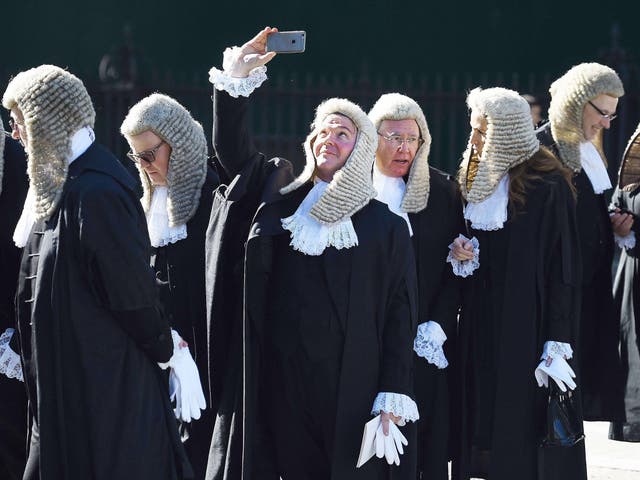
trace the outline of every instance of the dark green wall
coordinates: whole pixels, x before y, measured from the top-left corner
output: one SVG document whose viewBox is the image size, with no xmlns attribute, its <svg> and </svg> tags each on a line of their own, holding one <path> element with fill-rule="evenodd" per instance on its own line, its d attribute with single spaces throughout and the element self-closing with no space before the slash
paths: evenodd
<svg viewBox="0 0 640 480">
<path fill-rule="evenodd" d="M 132 25 L 135 46 L 139 48 L 145 69 L 161 68 L 205 74 L 209 66 L 219 61 L 223 46 L 240 43 L 263 25 L 274 25 L 284 29 L 305 29 L 308 33 L 307 53 L 280 60 L 278 68 L 309 72 L 417 72 L 463 72 L 504 71 L 561 73 L 573 64 L 595 58 L 599 50 L 610 45 L 611 24 L 620 24 L 622 45 L 633 55 L 640 53 L 639 3 L 635 0 L 605 2 L 548 0 L 526 2 L 485 0 L 468 1 L 336 0 L 312 1 L 276 0 L 246 1 L 114 0 L 99 2 L 92 0 L 4 0 L 1 12 L 5 48 L 1 65 L 5 75 L 44 62 L 67 66 L 86 77 L 97 74 L 97 65 L 102 55 L 122 43 L 124 24 Z"/>
<path fill-rule="evenodd" d="M 264 25 L 308 31 L 307 50 L 303 55 L 281 55 L 269 68 L 270 81 L 257 94 L 252 111 L 260 148 L 275 154 L 284 154 L 295 161 L 315 106 L 324 98 L 341 94 L 369 108 L 381 92 L 398 91 L 409 94 L 421 104 L 429 120 L 434 140 L 430 162 L 452 173 L 468 138 L 468 120 L 464 100 L 467 91 L 474 86 L 503 86 L 539 95 L 544 102 L 549 83 L 577 62 L 602 61 L 619 70 L 628 91 L 619 109 L 620 117 L 605 138 L 613 174 L 626 141 L 640 119 L 640 79 L 638 59 L 640 55 L 640 1 L 548 0 L 531 1 L 379 0 L 364 1 L 226 0 L 207 1 L 177 0 L 57 0 L 4 0 L 0 11 L 4 44 L 0 66 L 0 92 L 14 73 L 45 62 L 67 67 L 85 81 L 97 106 L 97 137 L 122 157 L 126 146 L 116 131 L 129 106 L 155 89 L 168 93 L 187 106 L 208 131 L 211 127 L 211 109 L 207 70 L 213 65 L 220 66 L 224 47 L 243 43 Z M 98 66 L 102 56 L 123 46 L 125 25 L 130 28 L 139 75 L 134 83 L 124 86 L 116 84 L 102 85 L 98 82 Z M 619 51 L 612 57 L 612 26 L 617 25 Z"/>
</svg>

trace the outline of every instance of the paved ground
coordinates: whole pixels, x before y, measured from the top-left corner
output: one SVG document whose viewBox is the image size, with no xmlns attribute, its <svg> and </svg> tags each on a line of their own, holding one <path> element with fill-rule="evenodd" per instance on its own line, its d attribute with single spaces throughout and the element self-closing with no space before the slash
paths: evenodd
<svg viewBox="0 0 640 480">
<path fill-rule="evenodd" d="M 587 457 L 589 480 L 640 480 L 640 443 L 617 442 L 608 439 L 608 430 L 609 424 L 605 422 L 585 422 L 585 429 Z"/>
</svg>

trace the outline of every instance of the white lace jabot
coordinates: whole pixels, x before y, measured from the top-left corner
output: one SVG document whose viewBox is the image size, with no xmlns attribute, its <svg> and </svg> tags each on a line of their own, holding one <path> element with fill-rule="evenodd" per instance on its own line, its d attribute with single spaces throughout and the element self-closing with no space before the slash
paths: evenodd
<svg viewBox="0 0 640 480">
<path fill-rule="evenodd" d="M 26 244 L 32 228 L 36 220 L 35 211 L 35 195 L 31 188 L 29 188 L 20 218 L 14 231 L 13 238 L 15 245 L 19 248 L 23 248 Z M 91 146 L 95 139 L 95 134 L 92 128 L 87 126 L 80 129 L 71 137 L 71 155 L 68 159 L 68 163 L 70 164 L 79 157 Z"/>
<path fill-rule="evenodd" d="M 472 228 L 479 230 L 490 231 L 498 230 L 502 229 L 507 219 L 507 212 L 509 196 L 509 175 L 505 174 L 500 181 L 495 191 L 488 197 L 480 202 L 476 203 L 468 202 L 464 210 L 464 218 L 470 221 Z"/>
<path fill-rule="evenodd" d="M 283 228 L 291 232 L 291 240 L 290 245 L 296 250 L 308 255 L 316 256 L 321 255 L 327 246 L 332 246 L 337 249 L 350 248 L 358 245 L 358 238 L 350 218 L 328 225 L 322 224 L 312 217 L 309 212 L 327 188 L 329 183 L 322 181 L 318 181 L 309 192 L 293 215 L 281 220 Z"/>
<path fill-rule="evenodd" d="M 376 199 L 386 204 L 390 211 L 403 218 L 408 226 L 410 236 L 413 236 L 413 232 L 409 218 L 407 213 L 400 208 L 406 189 L 406 185 L 402 177 L 389 177 L 380 172 L 376 164 L 374 164 L 373 173 L 373 184 L 377 194 Z"/>
<path fill-rule="evenodd" d="M 155 186 L 149 210 L 146 215 L 150 241 L 153 247 L 162 247 L 180 240 L 187 238 L 187 228 L 185 223 L 174 227 L 170 227 L 167 210 L 168 186 Z"/>
<path fill-rule="evenodd" d="M 613 188 L 603 160 L 595 146 L 590 142 L 584 142 L 580 144 L 580 150 L 581 164 L 592 185 L 593 189 L 596 194 L 600 194 L 607 190 Z"/>
</svg>

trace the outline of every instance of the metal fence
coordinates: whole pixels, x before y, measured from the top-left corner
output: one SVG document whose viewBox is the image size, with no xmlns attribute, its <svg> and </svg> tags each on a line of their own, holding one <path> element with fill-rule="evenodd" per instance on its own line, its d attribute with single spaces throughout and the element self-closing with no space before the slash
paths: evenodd
<svg viewBox="0 0 640 480">
<path fill-rule="evenodd" d="M 315 107 L 325 98 L 340 96 L 353 100 L 367 111 L 381 94 L 387 92 L 401 92 L 413 98 L 423 107 L 433 139 L 430 160 L 431 164 L 450 173 L 455 171 L 469 136 L 468 114 L 465 103 L 467 91 L 477 86 L 487 87 L 501 86 L 536 96 L 544 106 L 548 106 L 548 87 L 558 73 L 526 74 L 509 73 L 406 75 L 394 74 L 373 76 L 365 74 L 312 76 L 288 72 L 275 74 L 252 94 L 251 121 L 258 148 L 270 156 L 280 156 L 290 159 L 297 169 L 302 168 L 303 154 L 301 144 L 309 130 Z M 127 144 L 119 133 L 119 128 L 130 107 L 145 96 L 155 91 L 165 93 L 175 98 L 192 112 L 193 116 L 202 123 L 209 138 L 212 125 L 212 87 L 207 81 L 207 73 L 189 74 L 155 71 L 150 75 L 144 85 L 123 82 L 109 84 L 88 80 L 87 86 L 94 101 L 97 113 L 96 132 L 98 140 L 109 147 L 121 159 L 126 162 Z M 627 79 L 622 73 L 627 93 L 619 105 L 619 117 L 605 136 L 605 150 L 610 162 L 610 173 L 615 176 L 620 156 L 628 139 L 640 120 L 640 88 L 632 84 L 635 78 Z"/>
</svg>

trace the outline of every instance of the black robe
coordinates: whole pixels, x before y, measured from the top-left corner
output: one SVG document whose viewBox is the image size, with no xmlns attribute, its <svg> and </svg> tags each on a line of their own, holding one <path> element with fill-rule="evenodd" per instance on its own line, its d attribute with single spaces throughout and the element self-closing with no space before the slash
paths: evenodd
<svg viewBox="0 0 640 480">
<path fill-rule="evenodd" d="M 273 258 L 275 237 L 284 234 L 280 220 L 293 204 L 287 200 L 301 194 L 297 190 L 283 197 L 278 190 L 292 178 L 289 163 L 278 159 L 269 161 L 254 148 L 246 121 L 247 99 L 233 99 L 223 92 L 214 92 L 214 148 L 227 180 L 216 192 L 207 237 L 207 286 L 213 397 L 219 401 L 207 475 L 207 479 L 278 478 L 273 441 L 265 428 L 264 398 L 258 390 L 271 387 L 263 378 L 265 341 L 273 325 L 265 323 L 272 299 L 268 296 L 270 278 L 279 267 L 277 258 Z M 373 201 L 351 217 L 359 239 L 359 246 L 342 251 L 329 247 L 323 254 L 329 294 L 343 314 L 344 336 L 335 420 L 335 439 L 331 466 L 331 479 L 381 478 L 389 470 L 383 460 L 373 459 L 359 470 L 355 469 L 364 423 L 369 420 L 376 393 L 383 391 L 412 395 L 412 343 L 415 332 L 415 270 L 406 225 L 383 204 Z M 341 281 L 348 273 L 347 290 L 337 288 Z"/>
<path fill-rule="evenodd" d="M 205 298 L 205 236 L 212 204 L 213 194 L 219 183 L 217 175 L 212 168 L 208 168 L 206 179 L 202 188 L 197 210 L 186 224 L 188 238 L 153 249 L 152 263 L 160 289 L 160 300 L 165 314 L 170 324 L 189 345 L 190 351 L 197 365 L 204 392 L 209 392 L 208 383 L 207 338 Z M 207 399 L 207 408 L 198 420 L 181 424 L 181 430 L 188 456 L 194 470 L 195 478 L 204 478 L 208 457 L 213 421 L 210 399 Z"/>
<path fill-rule="evenodd" d="M 584 419 L 588 421 L 611 421 L 624 419 L 622 371 L 618 349 L 620 320 L 615 314 L 612 292 L 612 267 L 614 251 L 613 234 L 604 193 L 596 194 L 584 170 L 580 170 L 573 179 L 577 192 L 576 214 L 581 254 L 582 271 L 581 314 L 579 343 L 571 346 L 578 352 Z M 561 157 L 548 130 L 539 135 L 541 143 L 552 148 L 559 158 Z"/>
<path fill-rule="evenodd" d="M 622 250 L 614 283 L 614 296 L 617 315 L 621 324 L 621 337 L 620 348 L 625 384 L 624 397 L 626 420 L 612 423 L 610 433 L 610 438 L 617 440 L 640 442 L 640 315 L 635 313 L 640 311 L 640 265 L 639 261 L 640 247 L 640 186 L 630 191 L 624 191 L 617 188 L 612 199 L 613 206 L 626 209 L 633 213 L 635 217 L 632 229 L 636 238 L 636 244 L 634 248 Z"/>
<path fill-rule="evenodd" d="M 463 480 L 474 476 L 472 470 L 472 450 L 490 450 L 489 478 L 493 480 L 537 480 L 537 447 L 543 435 L 547 389 L 538 387 L 534 375 L 545 341 L 557 341 L 575 345 L 578 325 L 580 266 L 574 204 L 569 187 L 558 174 L 548 174 L 528 187 L 526 206 L 514 216 L 510 208 L 508 220 L 500 231 L 469 231 L 479 239 L 480 266 L 468 280 L 460 322 L 461 418 L 460 456 L 454 463 L 454 478 Z M 565 473 L 564 479 L 587 479 L 583 445 L 574 450 L 556 467 Z"/>
<path fill-rule="evenodd" d="M 14 300 L 17 283 L 20 260 L 20 250 L 15 245 L 12 238 L 15 227 L 22 211 L 28 187 L 28 178 L 26 170 L 26 160 L 24 150 L 17 141 L 7 138 L 4 148 L 4 163 L 0 201 L 0 333 L 16 326 Z M 0 374 L 0 436 L 0 478 L 9 480 L 21 478 L 26 459 L 27 408 L 26 391 L 23 383 L 15 379 Z M 17 354 L 19 350 L 18 334 L 14 333 L 9 346 Z"/>
<path fill-rule="evenodd" d="M 143 211 L 134 191 L 134 180 L 104 147 L 94 144 L 71 164 L 58 207 L 48 220 L 35 225 L 24 252 L 18 308 L 20 337 L 31 411 L 34 422 L 25 478 L 56 479 L 81 478 L 106 479 L 121 478 L 152 479 L 175 479 L 191 475 L 190 468 L 178 436 L 174 416 L 169 403 L 166 381 L 156 362 L 168 360 L 173 352 L 168 323 L 159 313 L 154 277 L 148 263 L 150 248 Z"/>
<path fill-rule="evenodd" d="M 450 384 L 455 381 L 455 370 L 457 327 L 457 316 L 460 305 L 460 279 L 453 274 L 450 264 L 446 263 L 449 245 L 464 229 L 461 200 L 457 184 L 442 172 L 430 166 L 430 193 L 427 207 L 420 212 L 408 214 L 413 232 L 412 241 L 415 255 L 418 283 L 418 324 L 435 320 L 445 332 L 447 339 L 443 347 L 449 366 L 444 369 L 439 369 L 420 356 L 414 355 L 414 389 L 421 418 L 415 426 L 409 425 L 409 430 L 417 429 L 417 450 L 411 450 L 417 452 L 417 478 L 425 478 L 433 480 L 448 480 L 448 462 L 451 457 L 450 438 L 452 419 L 459 415 L 451 405 L 452 400 Z M 408 454 L 401 458 L 401 468 L 415 469 Z"/>
</svg>

